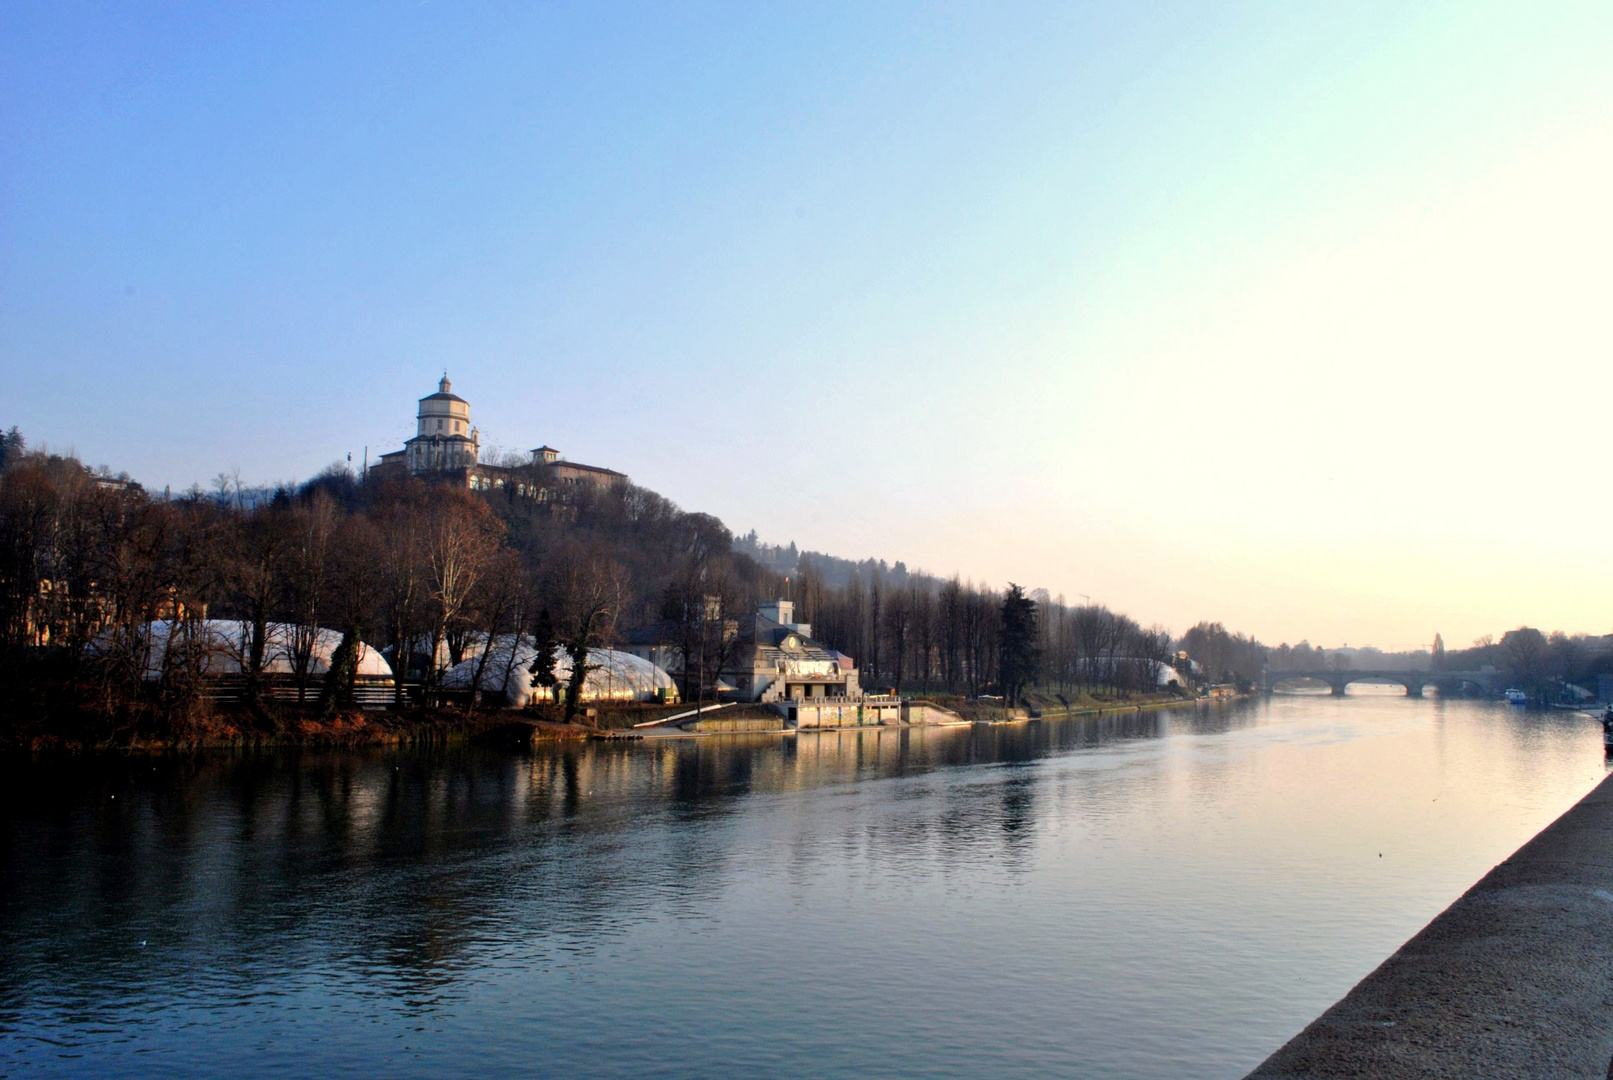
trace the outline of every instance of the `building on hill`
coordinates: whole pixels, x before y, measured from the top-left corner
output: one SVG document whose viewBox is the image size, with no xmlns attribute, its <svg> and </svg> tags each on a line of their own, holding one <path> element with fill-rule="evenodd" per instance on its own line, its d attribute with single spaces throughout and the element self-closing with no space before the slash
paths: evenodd
<svg viewBox="0 0 1613 1080">
<path fill-rule="evenodd" d="M 530 460 L 499 464 L 481 462 L 480 431 L 471 425 L 468 401 L 452 393 L 451 383 L 445 372 L 435 393 L 419 399 L 416 434 L 399 450 L 384 454 L 370 471 L 371 476 L 416 476 L 480 491 L 504 490 L 520 497 L 546 501 L 565 501 L 571 491 L 584 487 L 606 490 L 627 481 L 626 475 L 606 468 L 565 461 L 559 451 L 545 445 L 531 451 Z"/>
<path fill-rule="evenodd" d="M 416 436 L 405 443 L 404 453 L 409 472 L 415 475 L 475 467 L 479 463 L 480 447 L 479 431 L 470 425 L 468 401 L 452 393 L 450 381 L 445 373 L 439 383 L 438 391 L 419 400 Z"/>
</svg>

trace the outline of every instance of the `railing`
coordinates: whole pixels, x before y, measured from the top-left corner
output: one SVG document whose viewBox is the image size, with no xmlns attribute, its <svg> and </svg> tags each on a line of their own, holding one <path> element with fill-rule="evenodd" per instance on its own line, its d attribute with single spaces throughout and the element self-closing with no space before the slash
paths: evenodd
<svg viewBox="0 0 1613 1080">
<path fill-rule="evenodd" d="M 203 682 L 202 697 L 216 704 L 229 704 L 244 701 L 247 695 L 247 679 L 241 675 L 208 676 Z M 353 688 L 352 701 L 362 707 L 378 707 L 392 704 L 397 693 L 391 680 L 356 682 Z M 277 673 L 264 677 L 260 684 L 260 695 L 265 700 L 292 704 L 298 700 L 299 689 L 294 676 Z M 323 688 L 323 677 L 311 677 L 302 690 L 303 700 L 308 703 L 317 702 Z M 405 702 L 412 703 L 418 699 L 421 688 L 418 683 L 405 683 Z"/>
</svg>

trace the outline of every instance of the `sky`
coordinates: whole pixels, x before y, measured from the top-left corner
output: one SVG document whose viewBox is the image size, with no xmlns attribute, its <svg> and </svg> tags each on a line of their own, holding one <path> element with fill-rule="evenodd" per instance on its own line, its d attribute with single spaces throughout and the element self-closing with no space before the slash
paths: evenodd
<svg viewBox="0 0 1613 1080">
<path fill-rule="evenodd" d="M 1613 499 L 1603 489 L 1613 408 L 1613 7 L 1604 3 L 891 5 L 402 3 L 93 5 L 64 1 L 0 6 L 0 426 L 175 490 L 236 470 L 246 484 L 290 480 L 402 446 L 421 398 L 446 369 L 489 445 L 512 451 L 550 444 L 766 540 L 1102 602 L 1177 631 L 1209 618 L 1269 641 L 1407 648 L 1530 626 L 1613 632 Z"/>
</svg>

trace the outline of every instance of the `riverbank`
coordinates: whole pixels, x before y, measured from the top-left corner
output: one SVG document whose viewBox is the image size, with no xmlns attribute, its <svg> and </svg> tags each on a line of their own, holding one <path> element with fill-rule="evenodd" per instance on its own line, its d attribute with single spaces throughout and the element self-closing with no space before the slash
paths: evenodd
<svg viewBox="0 0 1613 1080">
<path fill-rule="evenodd" d="M 1039 693 L 1026 694 L 1022 706 L 1010 708 L 999 700 L 941 695 L 931 695 L 910 698 L 913 702 L 937 705 L 972 723 L 1010 723 L 1041 719 L 1059 719 L 1133 712 L 1193 704 L 1210 700 L 1206 697 L 1181 693 L 1161 693 L 1104 698 L 1082 693 L 1071 697 Z"/>
<path fill-rule="evenodd" d="M 577 723 L 565 723 L 560 708 L 479 710 L 474 712 L 452 707 L 415 707 L 400 712 L 389 709 L 344 709 L 327 718 L 313 705 L 301 707 L 280 703 L 253 710 L 240 706 L 206 709 L 177 719 L 148 709 L 114 719 L 86 712 L 56 712 L 27 724 L 11 724 L 0 742 L 0 750 L 31 752 L 182 752 L 198 750 L 330 746 L 401 746 L 486 738 L 494 742 L 529 744 L 535 741 L 575 739 L 629 731 L 645 721 L 688 710 L 690 706 L 645 704 L 590 707 Z M 1033 694 L 1028 709 L 1011 710 L 991 700 L 932 697 L 917 700 L 936 703 L 973 723 L 1005 723 L 1143 711 L 1206 700 L 1171 693 L 1107 700 L 1083 696 L 1062 700 Z M 726 719 L 776 715 L 766 706 L 742 705 L 721 715 Z"/>
<path fill-rule="evenodd" d="M 0 743 L 0 751 L 43 753 L 79 753 L 98 752 L 169 753 L 214 750 L 307 747 L 402 746 L 444 743 L 495 736 L 513 726 L 520 726 L 524 741 L 585 738 L 603 729 L 579 723 L 566 724 L 558 715 L 488 711 L 472 713 L 450 708 L 414 708 L 403 711 L 345 709 L 324 717 L 313 707 L 280 706 L 261 710 L 234 708 L 187 717 L 180 723 L 147 715 L 114 718 L 86 715 L 59 718 L 59 722 L 11 729 Z"/>
<path fill-rule="evenodd" d="M 1181 693 L 1156 693 L 1116 699 L 1101 699 L 1083 695 L 1063 703 L 1036 697 L 1041 718 L 1055 718 L 1093 716 L 1121 712 L 1135 712 L 1207 702 L 1213 699 L 1206 696 Z"/>
<path fill-rule="evenodd" d="M 1597 1080 L 1613 1075 L 1613 790 L 1610 776 L 1537 836 L 1496 867 L 1339 1001 L 1249 1075 L 1250 1080 L 1361 1077 L 1582 1077 Z"/>
</svg>

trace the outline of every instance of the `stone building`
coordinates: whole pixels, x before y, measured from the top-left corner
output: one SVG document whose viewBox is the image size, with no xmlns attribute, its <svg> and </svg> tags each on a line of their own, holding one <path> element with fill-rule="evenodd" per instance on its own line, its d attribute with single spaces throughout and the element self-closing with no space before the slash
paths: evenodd
<svg viewBox="0 0 1613 1080">
<path fill-rule="evenodd" d="M 473 490 L 504 490 L 518 497 L 547 501 L 564 501 L 570 493 L 584 486 L 602 490 L 628 481 L 624 474 L 606 468 L 565 461 L 558 451 L 546 445 L 530 451 L 531 459 L 499 464 L 482 463 L 480 433 L 471 423 L 468 401 L 454 394 L 446 372 L 440 381 L 437 392 L 419 399 L 416 433 L 401 450 L 383 454 L 370 473 L 377 476 L 412 475 L 455 484 Z"/>
<path fill-rule="evenodd" d="M 450 381 L 445 373 L 439 383 L 438 392 L 420 399 L 416 435 L 405 443 L 404 455 L 409 472 L 414 475 L 472 468 L 479 464 L 480 448 L 479 431 L 470 425 L 468 401 L 452 393 Z M 384 463 L 389 455 L 382 455 Z"/>
<path fill-rule="evenodd" d="M 719 692 L 726 699 L 767 703 L 821 699 L 859 701 L 862 697 L 855 660 L 811 638 L 811 625 L 794 621 L 793 602 L 780 600 L 761 604 L 755 616 L 723 623 L 722 635 L 733 644 L 724 650 L 728 656 L 717 676 Z M 679 628 L 675 623 L 664 621 L 626 635 L 622 648 L 676 674 L 682 674 L 683 659 Z"/>
<path fill-rule="evenodd" d="M 752 701 L 766 702 L 834 698 L 856 701 L 862 697 L 855 660 L 811 638 L 811 624 L 794 622 L 794 602 L 778 600 L 761 604 L 757 614 L 741 628 L 741 640 L 734 664 L 724 674 L 724 679 L 734 685 L 739 696 Z"/>
</svg>

